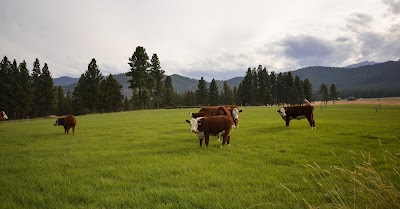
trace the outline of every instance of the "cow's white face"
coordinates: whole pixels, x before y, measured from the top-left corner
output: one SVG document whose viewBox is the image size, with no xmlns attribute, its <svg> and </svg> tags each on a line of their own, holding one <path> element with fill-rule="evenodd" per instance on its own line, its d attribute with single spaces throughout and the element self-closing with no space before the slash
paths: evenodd
<svg viewBox="0 0 400 209">
<path fill-rule="evenodd" d="M 56 119 L 55 124 L 54 122 L 54 126 L 60 125 L 59 124 L 59 119 Z"/>
<path fill-rule="evenodd" d="M 277 111 L 280 115 L 281 115 L 282 119 L 286 121 L 286 115 L 287 117 L 286 112 L 284 108 L 282 108 Z"/>
<path fill-rule="evenodd" d="M 238 108 L 234 108 L 232 111 L 232 116 L 234 120 L 234 125 L 233 125 L 234 127 L 238 126 L 239 122 L 239 116 L 240 110 L 239 112 Z"/>
<path fill-rule="evenodd" d="M 2 111 L 3 117 L 6 121 L 8 118 L 8 117 L 4 111 Z"/>
<path fill-rule="evenodd" d="M 195 133 L 198 133 L 198 125 L 200 124 L 199 121 L 202 117 L 198 118 L 194 118 L 190 120 L 186 120 L 186 122 L 190 124 L 191 131 Z"/>
<path fill-rule="evenodd" d="M 232 111 L 232 115 L 235 120 L 238 120 L 239 118 L 239 112 L 238 108 L 234 108 Z"/>
<path fill-rule="evenodd" d="M 284 108 L 282 108 L 278 111 L 282 117 L 286 117 L 287 116 Z"/>
</svg>

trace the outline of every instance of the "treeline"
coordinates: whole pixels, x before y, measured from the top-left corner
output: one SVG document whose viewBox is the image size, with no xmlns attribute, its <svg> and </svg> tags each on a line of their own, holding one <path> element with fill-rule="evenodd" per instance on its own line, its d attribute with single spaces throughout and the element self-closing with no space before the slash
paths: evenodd
<svg viewBox="0 0 400 209">
<path fill-rule="evenodd" d="M 60 86 L 55 87 L 53 81 L 48 65 L 45 63 L 42 69 L 38 58 L 33 64 L 32 74 L 30 74 L 25 61 L 18 64 L 15 59 L 12 64 L 5 55 L 0 64 L 0 108 L 5 111 L 10 119 L 22 119 L 48 116 L 52 114 L 58 115 L 75 114 L 82 114 L 98 112 L 110 112 L 123 110 L 123 97 L 121 93 L 122 86 L 110 75 L 105 79 L 98 69 L 95 58 L 91 61 L 86 72 L 81 75 L 77 86 L 72 93 L 69 91 L 65 93 Z"/>
<path fill-rule="evenodd" d="M 157 54 L 153 54 L 150 60 L 144 47 L 138 46 L 130 58 L 128 63 L 130 70 L 126 74 L 129 78 L 128 82 L 132 92 L 131 100 L 121 94 L 122 87 L 112 75 L 104 77 L 98 67 L 95 58 L 91 60 L 85 73 L 81 74 L 77 86 L 71 91 L 64 92 L 60 86 L 55 87 L 47 63 L 41 69 L 39 58 L 34 61 L 31 75 L 24 60 L 20 65 L 15 60 L 11 63 L 5 55 L 0 64 L 0 109 L 6 111 L 10 119 L 17 119 L 71 114 L 80 115 L 84 114 L 123 111 L 138 109 L 148 109 L 165 108 L 179 106 L 201 106 L 227 104 L 246 105 L 265 105 L 302 104 L 305 98 L 310 101 L 314 101 L 312 86 L 308 79 L 302 80 L 297 76 L 293 77 L 291 72 L 277 74 L 273 72 L 269 73 L 266 68 L 260 65 L 256 68 L 248 69 L 244 78 L 238 87 L 231 88 L 225 80 L 223 89 L 219 89 L 214 78 L 208 87 L 207 82 L 201 77 L 196 90 L 180 94 L 174 91 L 171 77 L 164 74 Z M 325 89 L 320 90 L 319 98 L 323 101 L 337 97 L 336 87 L 334 93 L 329 96 Z"/>
<path fill-rule="evenodd" d="M 306 97 L 309 101 L 313 101 L 312 86 L 308 79 L 302 80 L 297 76 L 294 79 L 291 72 L 277 74 L 274 72 L 269 73 L 265 67 L 259 65 L 258 68 L 248 69 L 243 80 L 238 87 L 231 88 L 225 81 L 221 92 L 218 88 L 214 79 L 211 82 L 209 88 L 207 88 L 206 82 L 202 77 L 199 81 L 197 91 L 189 91 L 183 94 L 176 96 L 178 104 L 187 106 L 202 105 L 234 104 L 239 105 L 268 105 L 291 104 L 302 104 Z"/>
</svg>

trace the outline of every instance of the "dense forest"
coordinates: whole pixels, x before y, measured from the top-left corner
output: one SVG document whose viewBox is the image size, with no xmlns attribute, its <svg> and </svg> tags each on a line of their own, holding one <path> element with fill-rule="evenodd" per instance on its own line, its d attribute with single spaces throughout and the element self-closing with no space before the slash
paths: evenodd
<svg viewBox="0 0 400 209">
<path fill-rule="evenodd" d="M 122 85 L 115 79 L 113 75 L 103 76 L 97 65 L 97 61 L 93 58 L 88 65 L 87 70 L 82 74 L 74 88 L 65 92 L 61 86 L 54 86 L 49 67 L 45 62 L 42 68 L 39 59 L 35 60 L 30 74 L 25 60 L 18 64 L 16 60 L 10 61 L 5 55 L 0 64 L 0 108 L 8 113 L 9 119 L 18 119 L 40 117 L 55 115 L 98 113 L 144 109 L 169 108 L 187 106 L 201 106 L 226 104 L 247 105 L 265 105 L 302 104 L 304 99 L 313 100 L 329 101 L 340 96 L 342 92 L 338 92 L 335 84 L 319 84 L 319 89 L 315 91 L 309 79 L 302 80 L 298 75 L 294 76 L 292 72 L 282 73 L 268 72 L 266 68 L 260 65 L 256 68 L 248 68 L 244 77 L 237 86 L 231 87 L 225 80 L 221 90 L 214 78 L 209 85 L 203 78 L 198 80 L 197 89 L 179 93 L 174 91 L 171 76 L 166 76 L 156 53 L 150 58 L 147 54 L 145 48 L 138 46 L 130 58 L 128 64 L 130 69 L 125 75 L 129 78 L 128 83 L 132 95 L 128 98 L 122 94 Z M 356 96 L 357 89 L 353 92 L 347 90 Z M 369 94 L 374 93 L 366 89 Z"/>
</svg>

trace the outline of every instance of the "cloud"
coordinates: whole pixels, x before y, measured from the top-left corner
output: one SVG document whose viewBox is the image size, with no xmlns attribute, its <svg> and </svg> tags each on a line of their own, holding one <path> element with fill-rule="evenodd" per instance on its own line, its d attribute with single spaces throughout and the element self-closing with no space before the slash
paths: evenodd
<svg viewBox="0 0 400 209">
<path fill-rule="evenodd" d="M 374 20 L 373 17 L 370 16 L 366 14 L 358 13 L 353 13 L 346 19 L 347 21 L 347 29 L 349 29 L 351 31 L 355 32 L 368 28 L 373 21 Z"/>
<path fill-rule="evenodd" d="M 279 45 L 284 48 L 283 53 L 287 58 L 296 60 L 297 63 L 302 66 L 311 65 L 320 65 L 324 63 L 324 60 L 328 59 L 333 54 L 334 50 L 332 46 L 328 41 L 315 37 L 307 35 L 301 35 L 299 36 L 289 36 L 280 41 Z"/>
<path fill-rule="evenodd" d="M 398 0 L 383 0 L 383 3 L 387 5 L 388 7 L 389 5 L 389 11 L 395 14 L 400 14 L 400 1 Z"/>
</svg>

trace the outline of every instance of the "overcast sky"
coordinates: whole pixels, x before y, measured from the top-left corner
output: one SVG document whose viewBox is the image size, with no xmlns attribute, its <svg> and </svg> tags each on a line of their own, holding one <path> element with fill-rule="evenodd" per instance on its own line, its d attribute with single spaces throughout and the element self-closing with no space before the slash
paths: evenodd
<svg viewBox="0 0 400 209">
<path fill-rule="evenodd" d="M 400 59 L 400 0 L 304 0 L 300 1 L 286 0 L 273 1 L 263 0 L 101 0 L 70 0 L 66 1 L 52 0 L 0 0 L 0 53 L 1 59 L 5 56 L 20 63 L 24 60 L 32 71 L 34 59 L 39 58 L 42 68 L 46 62 L 54 79 L 63 76 L 78 77 L 86 71 L 91 59 L 95 58 L 103 75 L 123 73 L 129 71 L 128 60 L 138 46 L 144 46 L 150 59 L 155 52 L 158 56 L 162 67 L 166 75 L 177 74 L 198 79 L 203 76 L 207 80 L 215 79 L 222 80 L 244 75 L 248 67 L 266 66 L 269 71 L 284 72 L 310 66 L 345 66 L 366 60 L 380 62 Z"/>
</svg>

